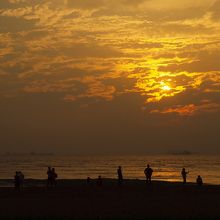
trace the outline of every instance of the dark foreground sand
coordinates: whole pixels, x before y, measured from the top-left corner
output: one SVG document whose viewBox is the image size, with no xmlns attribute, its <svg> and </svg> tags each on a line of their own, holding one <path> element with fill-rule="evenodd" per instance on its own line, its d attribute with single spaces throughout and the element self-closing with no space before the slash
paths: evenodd
<svg viewBox="0 0 220 220">
<path fill-rule="evenodd" d="M 57 188 L 48 190 L 44 187 L 44 182 L 30 180 L 26 183 L 26 187 L 20 192 L 15 192 L 13 188 L 5 187 L 0 187 L 0 219 L 63 219 L 142 219 L 220 219 L 220 186 L 205 185 L 201 187 L 192 184 L 188 184 L 184 186 L 180 183 L 154 182 L 150 185 L 146 185 L 144 181 L 136 180 L 127 180 L 122 187 L 117 186 L 116 180 L 104 180 L 102 188 L 95 185 L 88 186 L 84 180 L 59 180 Z"/>
</svg>

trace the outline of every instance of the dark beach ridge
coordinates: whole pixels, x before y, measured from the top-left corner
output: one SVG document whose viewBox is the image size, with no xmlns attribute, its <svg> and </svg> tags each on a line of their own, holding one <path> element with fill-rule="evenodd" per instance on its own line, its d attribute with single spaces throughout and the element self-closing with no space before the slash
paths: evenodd
<svg viewBox="0 0 220 220">
<path fill-rule="evenodd" d="M 85 180 L 58 180 L 58 184 L 56 188 L 46 189 L 46 185 L 45 180 L 26 180 L 24 188 L 19 192 L 15 192 L 13 187 L 8 186 L 0 187 L 0 204 L 1 210 L 0 215 L 0 219 L 53 219 L 57 220 L 74 219 L 129 219 L 215 219 L 219 219 L 220 215 L 220 185 L 204 185 L 200 187 L 192 183 L 183 184 L 177 182 L 173 183 L 169 182 L 154 181 L 150 184 L 146 185 L 144 180 L 125 180 L 122 186 L 118 186 L 116 180 L 112 179 L 103 179 L 103 186 L 97 186 L 95 182 L 88 185 Z M 0 180 L 1 183 L 13 184 L 13 180 Z"/>
</svg>

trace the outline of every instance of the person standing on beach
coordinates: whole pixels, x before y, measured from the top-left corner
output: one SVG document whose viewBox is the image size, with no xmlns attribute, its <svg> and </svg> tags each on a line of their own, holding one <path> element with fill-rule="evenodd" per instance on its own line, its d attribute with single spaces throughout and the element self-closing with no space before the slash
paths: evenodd
<svg viewBox="0 0 220 220">
<path fill-rule="evenodd" d="M 20 181 L 20 188 L 23 188 L 24 182 L 24 175 L 20 170 L 18 173 Z"/>
<path fill-rule="evenodd" d="M 55 170 L 55 168 L 52 168 L 51 172 L 51 176 L 52 186 L 55 186 L 55 188 L 57 184 L 57 180 L 56 180 L 58 176 Z"/>
<path fill-rule="evenodd" d="M 88 185 L 91 184 L 91 178 L 89 177 L 87 177 L 86 181 Z"/>
<path fill-rule="evenodd" d="M 47 188 L 51 186 L 52 186 L 53 182 L 52 177 L 52 172 L 51 167 L 48 167 L 47 174 Z"/>
<path fill-rule="evenodd" d="M 16 191 L 20 191 L 20 176 L 18 171 L 16 171 L 15 174 L 14 179 L 15 189 Z"/>
<path fill-rule="evenodd" d="M 146 183 L 151 183 L 151 178 L 153 173 L 153 169 L 151 168 L 149 164 L 147 164 L 147 167 L 144 171 L 146 178 Z"/>
<path fill-rule="evenodd" d="M 118 183 L 120 186 L 123 182 L 123 178 L 122 169 L 120 165 L 117 170 L 118 179 Z"/>
<path fill-rule="evenodd" d="M 99 175 L 97 181 L 97 186 L 101 187 L 102 185 L 102 179 L 101 175 Z"/>
<path fill-rule="evenodd" d="M 198 186 L 202 186 L 203 185 L 203 181 L 201 176 L 199 174 L 196 181 Z"/>
<path fill-rule="evenodd" d="M 183 180 L 183 184 L 186 184 L 187 174 L 190 172 L 186 172 L 185 168 L 183 168 L 181 173 Z"/>
</svg>

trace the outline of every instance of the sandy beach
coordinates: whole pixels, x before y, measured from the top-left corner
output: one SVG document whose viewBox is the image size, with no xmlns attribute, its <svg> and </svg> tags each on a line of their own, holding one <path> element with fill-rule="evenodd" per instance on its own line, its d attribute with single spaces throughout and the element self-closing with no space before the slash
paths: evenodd
<svg viewBox="0 0 220 220">
<path fill-rule="evenodd" d="M 27 180 L 24 189 L 20 192 L 15 192 L 12 187 L 0 187 L 0 205 L 1 209 L 0 216 L 1 219 L 91 219 L 219 219 L 220 215 L 220 186 L 214 185 L 206 185 L 199 187 L 194 184 L 188 183 L 186 186 L 181 183 L 154 182 L 150 185 L 146 185 L 144 181 L 138 180 L 126 180 L 123 186 L 118 186 L 116 180 L 105 179 L 101 188 L 95 184 L 87 185 L 85 180 L 59 180 L 56 188 L 47 190 L 45 186 L 45 181 L 41 180 Z"/>
</svg>

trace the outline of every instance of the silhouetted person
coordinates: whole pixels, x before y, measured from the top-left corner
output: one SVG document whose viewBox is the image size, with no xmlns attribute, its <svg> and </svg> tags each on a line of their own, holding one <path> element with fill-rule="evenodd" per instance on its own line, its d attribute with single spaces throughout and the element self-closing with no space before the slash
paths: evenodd
<svg viewBox="0 0 220 220">
<path fill-rule="evenodd" d="M 89 177 L 87 177 L 87 181 L 86 179 L 87 184 L 91 184 L 91 178 Z"/>
<path fill-rule="evenodd" d="M 97 180 L 97 184 L 98 186 L 102 186 L 102 179 L 101 175 L 99 175 Z"/>
<path fill-rule="evenodd" d="M 144 172 L 146 177 L 146 183 L 151 183 L 151 179 L 153 171 L 153 170 L 148 163 L 146 170 L 145 168 Z"/>
<path fill-rule="evenodd" d="M 57 180 L 56 180 L 58 176 L 55 170 L 55 168 L 52 168 L 51 173 L 51 178 L 52 184 L 50 185 L 55 186 L 57 185 Z"/>
<path fill-rule="evenodd" d="M 52 171 L 51 167 L 48 167 L 47 174 L 47 188 L 51 186 L 52 186 L 53 182 L 52 177 Z"/>
<path fill-rule="evenodd" d="M 118 183 L 120 186 L 123 182 L 123 178 L 122 169 L 120 165 L 117 170 L 118 179 Z"/>
<path fill-rule="evenodd" d="M 20 170 L 18 173 L 20 181 L 20 188 L 23 188 L 24 180 L 24 175 Z"/>
<path fill-rule="evenodd" d="M 181 173 L 183 180 L 183 184 L 186 184 L 187 174 L 190 172 L 186 172 L 185 168 L 183 168 Z"/>
<path fill-rule="evenodd" d="M 20 178 L 19 173 L 17 170 L 15 173 L 14 180 L 14 185 L 15 183 L 14 187 L 15 185 L 15 190 L 18 191 L 20 191 Z"/>
<path fill-rule="evenodd" d="M 199 174 L 196 181 L 198 186 L 202 186 L 203 185 L 203 181 L 201 176 Z"/>
</svg>

